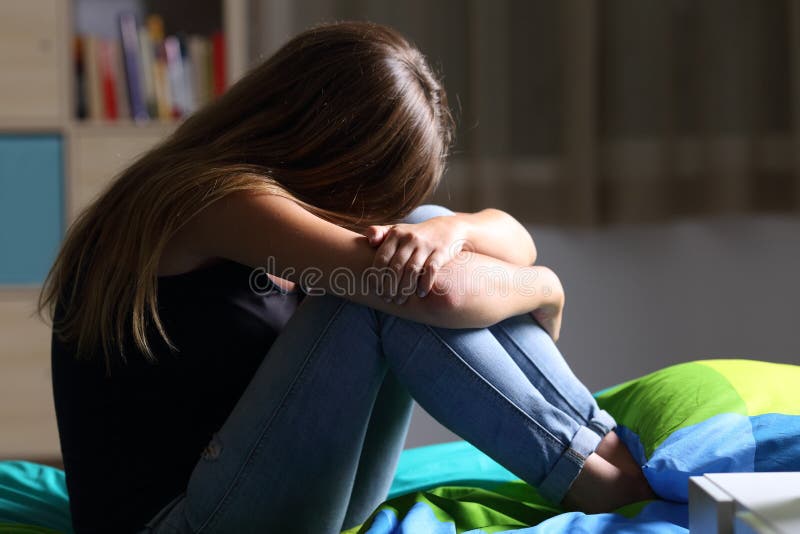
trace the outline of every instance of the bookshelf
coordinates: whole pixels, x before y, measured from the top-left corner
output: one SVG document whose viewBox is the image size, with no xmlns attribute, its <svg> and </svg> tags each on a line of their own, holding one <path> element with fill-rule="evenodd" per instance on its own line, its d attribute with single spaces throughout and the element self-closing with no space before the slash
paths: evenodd
<svg viewBox="0 0 800 534">
<path fill-rule="evenodd" d="M 108 40 L 120 35 L 118 18 L 121 12 L 132 12 L 140 18 L 152 13 L 163 14 L 166 35 L 220 31 L 223 37 L 225 79 L 230 86 L 249 66 L 248 39 L 250 0 L 214 0 L 199 2 L 188 0 L 3 0 L 0 4 L 0 148 L 0 430 L 0 459 L 28 459 L 58 463 L 60 456 L 50 382 L 50 329 L 32 314 L 41 282 L 70 223 L 122 168 L 173 130 L 180 119 L 135 120 L 123 116 L 111 121 L 108 117 L 78 118 L 74 42 L 87 26 Z"/>
</svg>

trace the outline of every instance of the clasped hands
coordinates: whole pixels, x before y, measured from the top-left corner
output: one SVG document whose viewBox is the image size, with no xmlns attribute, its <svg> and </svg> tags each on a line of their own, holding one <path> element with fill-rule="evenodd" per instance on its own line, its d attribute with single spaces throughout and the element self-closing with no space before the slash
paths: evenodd
<svg viewBox="0 0 800 534">
<path fill-rule="evenodd" d="M 375 225 L 367 227 L 364 233 L 369 243 L 376 251 L 372 267 L 379 276 L 375 278 L 375 292 L 388 301 L 402 306 L 412 294 L 423 298 L 436 289 L 436 279 L 443 269 L 454 260 L 467 261 L 469 253 L 476 251 L 475 243 L 470 242 L 470 226 L 457 215 L 435 217 L 416 224 Z M 560 331 L 564 301 L 563 288 L 555 275 L 551 277 L 555 280 L 547 288 L 549 296 L 529 313 L 557 341 Z"/>
</svg>

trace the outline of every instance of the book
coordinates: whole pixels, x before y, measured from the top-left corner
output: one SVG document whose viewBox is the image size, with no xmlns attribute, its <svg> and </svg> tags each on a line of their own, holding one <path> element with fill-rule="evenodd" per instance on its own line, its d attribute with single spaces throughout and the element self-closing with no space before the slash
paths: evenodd
<svg viewBox="0 0 800 534">
<path fill-rule="evenodd" d="M 86 109 L 86 117 L 92 120 L 97 120 L 103 117 L 103 108 L 101 92 L 101 86 L 98 61 L 99 56 L 97 42 L 97 38 L 88 34 L 83 39 L 83 62 L 85 69 Z"/>
<path fill-rule="evenodd" d="M 110 40 L 109 43 L 111 47 L 112 57 L 112 68 L 115 81 L 115 87 L 118 115 L 119 119 L 130 119 L 131 115 L 127 92 L 127 81 L 124 68 L 124 57 L 120 43 L 115 40 Z"/>
<path fill-rule="evenodd" d="M 149 116 L 144 99 L 142 83 L 142 73 L 137 25 L 135 17 L 132 13 L 122 13 L 119 18 L 121 39 L 125 61 L 125 69 L 131 113 L 132 118 L 137 121 L 147 120 Z"/>
<path fill-rule="evenodd" d="M 114 121 L 118 118 L 116 83 L 115 75 L 113 71 L 113 54 L 112 45 L 109 40 L 98 40 L 99 64 L 99 69 L 101 85 L 103 118 Z"/>
<path fill-rule="evenodd" d="M 84 38 L 80 35 L 75 35 L 74 40 L 73 55 L 75 80 L 74 89 L 74 97 L 75 113 L 77 118 L 82 119 L 88 118 L 87 99 L 86 76 L 84 58 Z"/>
<path fill-rule="evenodd" d="M 170 79 L 169 81 L 166 53 L 164 47 L 164 38 L 163 19 L 158 15 L 153 14 L 147 17 L 147 26 L 153 46 L 154 53 L 153 74 L 157 106 L 158 114 L 158 118 L 165 120 L 171 119 L 173 107 L 171 96 Z"/>
<path fill-rule="evenodd" d="M 195 98 L 193 84 L 193 69 L 194 71 L 193 61 L 189 53 L 188 46 L 188 40 L 185 34 L 180 34 L 178 37 L 180 45 L 183 78 L 182 79 L 182 86 L 184 98 L 184 113 L 188 115 L 194 112 L 197 108 Z"/>
<path fill-rule="evenodd" d="M 139 38 L 143 89 L 146 108 L 150 117 L 158 117 L 158 107 L 156 95 L 156 88 L 154 78 L 154 46 L 150 36 L 149 30 L 145 27 L 139 28 Z"/>
<path fill-rule="evenodd" d="M 169 78 L 171 92 L 172 112 L 172 116 L 178 118 L 188 113 L 186 89 L 184 86 L 184 76 L 183 63 L 180 42 L 178 38 L 174 36 L 169 36 L 164 39 L 164 47 L 167 64 L 167 71 Z"/>
<path fill-rule="evenodd" d="M 191 62 L 191 83 L 193 90 L 194 103 L 197 108 L 201 107 L 211 100 L 212 88 L 211 83 L 211 70 L 208 39 L 200 36 L 194 35 L 187 39 L 188 54 Z"/>
</svg>

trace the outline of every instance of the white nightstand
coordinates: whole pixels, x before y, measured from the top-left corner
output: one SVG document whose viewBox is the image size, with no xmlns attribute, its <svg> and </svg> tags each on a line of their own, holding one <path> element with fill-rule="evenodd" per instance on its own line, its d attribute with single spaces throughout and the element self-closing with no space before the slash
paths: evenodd
<svg viewBox="0 0 800 534">
<path fill-rule="evenodd" d="M 795 534 L 800 533 L 800 472 L 775 472 L 771 473 L 719 473 L 689 478 L 689 519 L 691 532 L 701 534 Z"/>
</svg>

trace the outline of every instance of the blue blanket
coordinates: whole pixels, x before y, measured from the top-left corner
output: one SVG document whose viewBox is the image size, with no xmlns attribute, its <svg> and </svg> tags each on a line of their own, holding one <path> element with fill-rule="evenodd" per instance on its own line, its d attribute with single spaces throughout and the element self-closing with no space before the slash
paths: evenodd
<svg viewBox="0 0 800 534">
<path fill-rule="evenodd" d="M 660 500 L 632 504 L 613 513 L 589 515 L 576 512 L 566 513 L 543 500 L 534 489 L 465 441 L 407 450 L 403 453 L 387 501 L 376 510 L 364 524 L 347 532 L 373 534 L 432 534 L 520 532 L 534 534 L 596 532 L 635 533 L 687 533 L 687 477 L 708 472 L 800 471 L 800 367 L 743 360 L 708 360 L 673 366 L 596 394 L 599 404 L 613 414 L 619 424 L 617 431 L 642 468 Z M 22 534 L 71 532 L 68 501 L 63 471 L 27 462 L 0 462 L 0 532 Z"/>
</svg>

